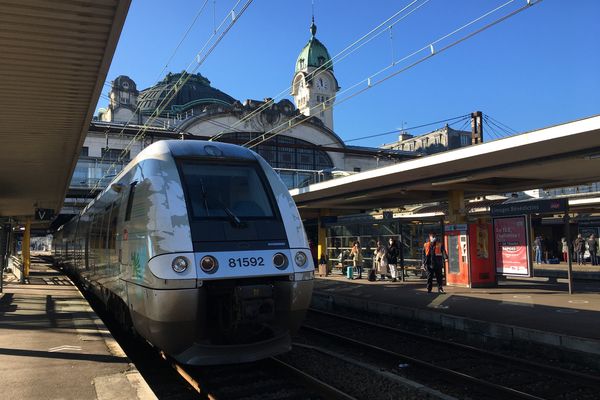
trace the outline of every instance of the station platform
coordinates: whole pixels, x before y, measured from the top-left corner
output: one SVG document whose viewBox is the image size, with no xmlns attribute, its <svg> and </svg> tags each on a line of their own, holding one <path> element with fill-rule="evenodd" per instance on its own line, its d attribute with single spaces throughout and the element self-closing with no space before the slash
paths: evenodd
<svg viewBox="0 0 600 400">
<path fill-rule="evenodd" d="M 530 341 L 587 353 L 600 355 L 600 283 L 588 282 L 575 285 L 576 293 L 569 296 L 565 282 L 549 283 L 547 278 L 509 279 L 500 281 L 497 288 L 485 288 L 445 287 L 446 294 L 427 293 L 425 279 L 411 278 L 405 282 L 349 280 L 339 275 L 331 275 L 327 277 L 316 278 L 312 304 L 321 308 L 333 305 L 354 309 L 360 312 L 388 315 L 434 323 L 470 333 L 503 339 Z"/>
<path fill-rule="evenodd" d="M 562 262 L 558 264 L 534 264 L 534 275 L 538 277 L 547 277 L 556 279 L 559 278 L 566 279 L 568 275 L 567 269 L 568 269 L 567 263 Z M 577 265 L 575 262 L 572 266 L 573 279 L 577 280 L 588 281 L 600 281 L 600 266 L 594 266 L 589 263 L 582 265 Z"/>
<path fill-rule="evenodd" d="M 153 392 L 99 318 L 79 291 L 67 277 L 39 258 L 32 258 L 29 283 L 21 285 L 12 274 L 4 274 L 4 291 L 0 295 L 0 354 L 1 398 L 26 400 L 31 399 L 96 399 L 100 400 L 127 399 L 157 399 Z"/>
</svg>

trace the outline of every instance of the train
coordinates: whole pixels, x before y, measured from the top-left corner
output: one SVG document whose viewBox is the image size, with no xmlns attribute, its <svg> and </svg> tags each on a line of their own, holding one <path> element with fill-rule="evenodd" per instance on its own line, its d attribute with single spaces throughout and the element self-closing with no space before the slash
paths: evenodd
<svg viewBox="0 0 600 400">
<path fill-rule="evenodd" d="M 77 215 L 54 232 L 53 251 L 55 263 L 80 282 L 83 287 L 99 298 L 120 323 L 178 362 L 193 365 L 210 365 L 249 362 L 283 353 L 291 349 L 291 337 L 301 324 L 311 300 L 314 275 L 314 264 L 301 218 L 287 188 L 267 162 L 252 150 L 232 144 L 203 141 L 163 140 L 146 147 Z"/>
</svg>

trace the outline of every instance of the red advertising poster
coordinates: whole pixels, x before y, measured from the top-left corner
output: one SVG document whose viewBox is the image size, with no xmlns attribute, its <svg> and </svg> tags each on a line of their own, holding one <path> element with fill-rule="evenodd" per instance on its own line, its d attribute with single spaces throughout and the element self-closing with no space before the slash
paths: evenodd
<svg viewBox="0 0 600 400">
<path fill-rule="evenodd" d="M 530 276 L 529 262 L 527 242 L 527 225 L 525 216 L 514 216 L 516 217 L 494 218 L 494 239 L 496 263 L 496 270 L 497 274 Z"/>
</svg>

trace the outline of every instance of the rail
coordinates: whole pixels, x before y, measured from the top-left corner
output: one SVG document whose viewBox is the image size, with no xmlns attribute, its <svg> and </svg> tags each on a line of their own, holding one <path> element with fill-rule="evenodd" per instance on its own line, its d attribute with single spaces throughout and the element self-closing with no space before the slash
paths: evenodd
<svg viewBox="0 0 600 400">
<path fill-rule="evenodd" d="M 272 357 L 262 361 L 268 363 L 268 368 L 278 372 L 280 382 L 279 386 L 287 384 L 296 386 L 300 383 L 304 388 L 308 388 L 312 395 L 316 394 L 327 400 L 357 400 L 356 398 L 297 368 L 275 357 Z M 162 357 L 176 372 L 182 378 L 199 394 L 201 399 L 214 400 L 219 400 L 226 397 L 221 397 L 217 394 L 220 388 L 218 384 L 212 384 L 199 376 L 201 374 L 197 371 L 193 372 L 194 367 L 188 367 L 180 364 L 167 355 L 163 352 L 160 352 Z M 237 365 L 221 366 L 217 368 L 231 368 L 229 376 L 238 376 L 236 369 Z M 226 381 L 227 389 L 231 391 L 236 385 L 241 385 L 229 379 Z M 288 398 L 284 393 L 282 399 Z M 261 370 L 259 367 L 255 370 Z"/>
<path fill-rule="evenodd" d="M 422 342 L 434 343 L 443 347 L 457 349 L 468 354 L 475 354 L 484 359 L 492 359 L 494 363 L 503 362 L 509 365 L 519 366 L 522 371 L 548 374 L 557 380 L 580 384 L 587 388 L 595 388 L 600 387 L 600 377 L 519 358 L 464 344 L 445 340 L 402 329 L 367 321 L 360 319 L 314 309 L 310 309 L 311 312 L 341 321 L 345 321 L 368 327 L 370 332 L 377 329 L 387 332 L 410 337 Z M 314 333 L 321 337 L 329 337 L 337 343 L 344 343 L 376 353 L 403 360 L 407 363 L 420 367 L 482 387 L 492 390 L 502 396 L 509 396 L 513 398 L 530 399 L 543 399 L 536 394 L 529 393 L 502 384 L 491 382 L 457 370 L 438 365 L 434 362 L 425 361 L 416 357 L 385 348 L 376 346 L 354 338 L 310 325 L 303 325 L 301 329 Z"/>
</svg>

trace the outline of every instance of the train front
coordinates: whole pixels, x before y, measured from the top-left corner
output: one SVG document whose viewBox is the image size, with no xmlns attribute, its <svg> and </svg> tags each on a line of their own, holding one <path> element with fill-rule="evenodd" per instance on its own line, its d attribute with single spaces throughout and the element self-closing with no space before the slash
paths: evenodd
<svg viewBox="0 0 600 400">
<path fill-rule="evenodd" d="M 178 258 L 171 255 L 162 255 L 151 260 L 150 264 L 160 263 L 162 268 L 167 261 L 174 270 L 194 268 L 197 281 L 194 307 L 186 304 L 191 298 L 175 299 L 178 304 L 168 304 L 168 308 L 183 307 L 196 312 L 194 323 L 162 324 L 159 331 L 152 332 L 154 341 L 181 363 L 204 365 L 253 361 L 288 351 L 291 347 L 291 335 L 299 328 L 310 302 L 313 288 L 314 266 L 300 217 L 286 187 L 267 163 L 253 152 L 239 147 L 220 144 L 203 146 L 204 157 L 197 157 L 197 149 L 192 152 L 184 145 L 171 147 L 180 176 L 186 203 L 193 246 L 193 254 L 183 254 Z"/>
</svg>

